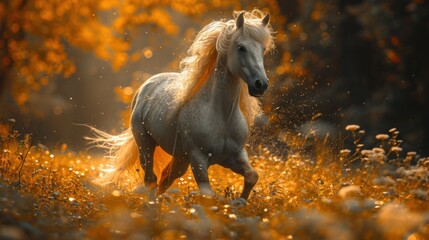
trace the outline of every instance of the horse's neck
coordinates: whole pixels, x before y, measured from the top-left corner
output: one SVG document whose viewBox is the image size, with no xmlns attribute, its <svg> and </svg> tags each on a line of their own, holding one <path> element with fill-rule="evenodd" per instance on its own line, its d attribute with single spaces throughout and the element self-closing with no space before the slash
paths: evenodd
<svg viewBox="0 0 429 240">
<path fill-rule="evenodd" d="M 240 87 L 241 87 L 239 78 L 234 77 L 228 69 L 225 58 L 218 58 L 217 60 L 215 69 L 213 73 L 209 78 L 208 81 L 204 87 L 204 93 L 213 107 L 214 108 L 221 111 L 230 117 L 233 112 L 240 109 L 238 107 L 239 103 Z"/>
</svg>

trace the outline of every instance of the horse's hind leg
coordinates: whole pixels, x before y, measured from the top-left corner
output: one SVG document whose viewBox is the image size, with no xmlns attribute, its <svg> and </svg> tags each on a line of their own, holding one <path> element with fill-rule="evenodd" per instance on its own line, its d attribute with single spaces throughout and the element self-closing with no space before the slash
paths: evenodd
<svg viewBox="0 0 429 240">
<path fill-rule="evenodd" d="M 189 162 L 181 158 L 176 158 L 175 156 L 163 171 L 161 175 L 161 178 L 158 191 L 158 195 L 163 193 L 173 184 L 176 179 L 184 175 L 186 172 L 189 166 Z"/>
<path fill-rule="evenodd" d="M 258 180 L 258 175 L 257 173 L 250 164 L 249 162 L 247 153 L 245 149 L 243 149 L 233 158 L 219 164 L 221 165 L 232 170 L 232 171 L 241 175 L 244 176 L 244 187 L 240 197 L 241 198 L 247 199 L 249 196 L 251 191 Z"/>
<path fill-rule="evenodd" d="M 156 198 L 157 178 L 154 172 L 153 168 L 154 160 L 153 158 L 155 149 L 157 145 L 155 141 L 145 129 L 142 124 L 135 124 L 134 125 L 132 121 L 132 132 L 138 146 L 139 150 L 139 155 L 140 163 L 144 171 L 144 181 L 145 185 L 149 190 L 149 198 L 152 202 Z"/>
</svg>

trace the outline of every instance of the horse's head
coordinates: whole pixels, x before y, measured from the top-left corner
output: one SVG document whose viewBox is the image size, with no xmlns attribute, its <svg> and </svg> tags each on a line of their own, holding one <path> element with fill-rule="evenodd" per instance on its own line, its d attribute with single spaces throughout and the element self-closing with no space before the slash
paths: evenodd
<svg viewBox="0 0 429 240">
<path fill-rule="evenodd" d="M 269 79 L 267 77 L 264 67 L 264 54 L 266 51 L 267 42 L 262 40 L 265 38 L 257 35 L 265 35 L 270 32 L 266 29 L 269 22 L 270 15 L 268 14 L 262 19 L 257 22 L 254 21 L 247 23 L 244 18 L 244 12 L 239 14 L 236 20 L 236 30 L 231 39 L 228 49 L 227 55 L 228 67 L 231 73 L 237 77 L 239 77 L 247 83 L 248 89 L 250 95 L 256 97 L 262 96 L 268 86 Z"/>
</svg>

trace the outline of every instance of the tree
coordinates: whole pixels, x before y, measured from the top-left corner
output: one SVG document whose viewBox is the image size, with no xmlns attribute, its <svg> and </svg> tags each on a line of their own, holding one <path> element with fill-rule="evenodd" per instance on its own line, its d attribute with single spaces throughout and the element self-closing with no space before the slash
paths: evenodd
<svg viewBox="0 0 429 240">
<path fill-rule="evenodd" d="M 197 16 L 212 8 L 221 8 L 235 5 L 237 1 L 225 2 L 215 0 L 208 2 L 201 0 L 181 0 L 177 1 L 169 0 L 162 1 L 142 0 L 130 0 L 126 1 L 112 0 L 84 0 L 80 1 L 70 0 L 12 0 L 0 2 L 0 32 L 2 36 L 0 43 L 0 94 L 9 88 L 14 99 L 20 106 L 28 102 L 29 92 L 37 91 L 48 83 L 52 76 L 61 75 L 67 77 L 75 72 L 75 66 L 66 49 L 70 46 L 92 52 L 98 57 L 110 62 L 114 69 L 120 69 L 130 58 L 130 54 L 135 59 L 140 57 L 141 53 L 129 53 L 130 39 L 128 32 L 140 25 L 148 25 L 162 29 L 168 34 L 176 34 L 179 28 L 170 18 L 170 12 L 173 11 L 190 16 Z"/>
</svg>

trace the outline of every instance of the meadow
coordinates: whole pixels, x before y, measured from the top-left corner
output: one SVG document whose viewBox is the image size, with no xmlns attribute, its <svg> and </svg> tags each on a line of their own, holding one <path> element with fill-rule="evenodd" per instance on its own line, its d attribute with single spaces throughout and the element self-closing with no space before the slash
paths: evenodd
<svg viewBox="0 0 429 240">
<path fill-rule="evenodd" d="M 358 125 L 348 125 L 344 131 L 344 138 L 340 140 L 351 145 L 350 149 L 337 149 L 330 147 L 327 139 L 313 139 L 308 136 L 299 136 L 292 134 L 284 134 L 281 139 L 289 144 L 288 154 L 276 155 L 275 151 L 261 145 L 247 147 L 252 149 L 251 163 L 259 173 L 260 178 L 245 206 L 232 200 L 238 197 L 243 179 L 230 171 L 214 165 L 209 169 L 210 179 L 217 197 L 209 198 L 199 195 L 194 179 L 190 171 L 154 202 L 148 200 L 146 188 L 142 187 L 142 181 L 132 181 L 125 176 L 123 183 L 104 187 L 93 184 L 92 180 L 104 172 L 100 170 L 106 167 L 106 160 L 101 156 L 69 150 L 66 144 L 59 144 L 54 150 L 42 145 L 33 145 L 30 134 L 21 134 L 13 128 L 14 120 L 12 119 L 2 127 L 0 162 L 0 239 L 237 239 L 429 239 L 429 204 L 428 200 L 429 172 L 429 158 L 421 157 L 417 152 L 402 152 L 399 130 L 392 129 L 385 134 L 376 134 L 377 146 L 365 146 L 359 141 L 365 133 Z M 142 171 L 136 168 L 136 174 L 142 176 Z M 305 146 L 311 144 L 312 150 Z"/>
</svg>

